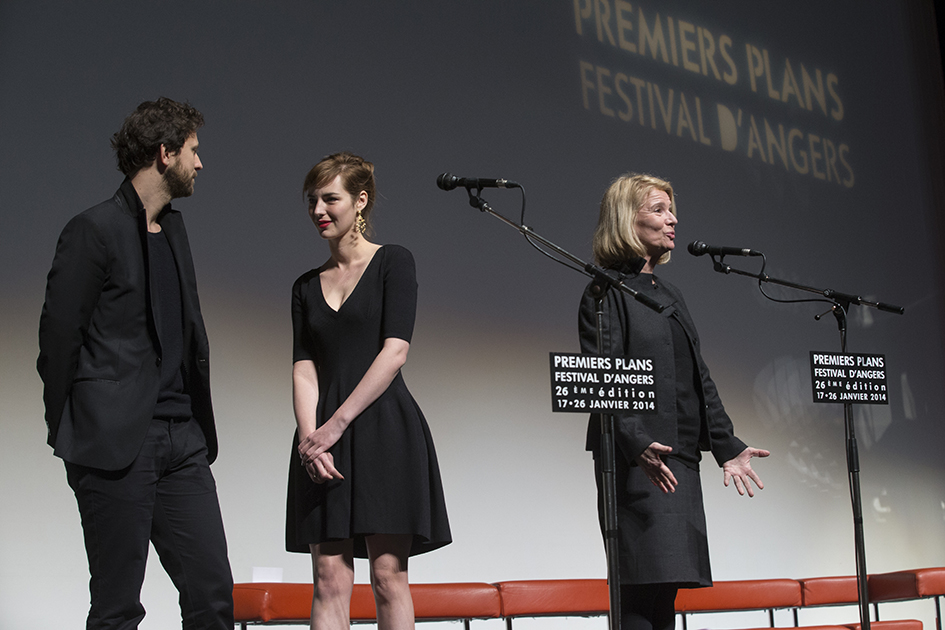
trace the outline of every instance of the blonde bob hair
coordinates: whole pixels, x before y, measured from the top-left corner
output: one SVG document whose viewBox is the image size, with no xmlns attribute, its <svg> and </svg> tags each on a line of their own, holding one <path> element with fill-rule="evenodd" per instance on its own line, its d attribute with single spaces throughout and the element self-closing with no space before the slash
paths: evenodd
<svg viewBox="0 0 945 630">
<path fill-rule="evenodd" d="M 634 224 L 638 213 L 654 189 L 661 190 L 669 196 L 671 213 L 676 216 L 676 205 L 672 186 L 668 181 L 646 174 L 627 173 L 614 179 L 604 194 L 600 206 L 599 221 L 594 233 L 592 245 L 595 262 L 602 267 L 612 267 L 625 260 L 636 258 L 646 258 L 647 253 L 634 228 Z M 665 252 L 655 264 L 664 264 L 670 260 L 670 252 Z"/>
</svg>

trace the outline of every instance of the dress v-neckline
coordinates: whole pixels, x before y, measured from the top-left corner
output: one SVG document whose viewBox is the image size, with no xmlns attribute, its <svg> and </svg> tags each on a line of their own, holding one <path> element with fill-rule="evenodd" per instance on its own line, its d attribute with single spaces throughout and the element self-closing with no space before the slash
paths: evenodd
<svg viewBox="0 0 945 630">
<path fill-rule="evenodd" d="M 319 273 L 319 292 L 326 307 L 334 314 L 338 314 L 344 306 L 351 298 L 359 288 L 361 281 L 368 270 L 372 265 L 378 254 L 384 246 L 382 244 L 374 253 L 371 258 L 365 266 L 349 294 L 343 300 L 337 309 L 333 308 L 326 298 L 322 282 L 321 273 Z"/>
</svg>

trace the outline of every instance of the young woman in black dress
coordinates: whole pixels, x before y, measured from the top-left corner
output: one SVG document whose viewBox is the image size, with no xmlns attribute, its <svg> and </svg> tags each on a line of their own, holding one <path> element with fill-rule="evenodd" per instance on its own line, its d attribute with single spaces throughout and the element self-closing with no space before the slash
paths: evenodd
<svg viewBox="0 0 945 630">
<path fill-rule="evenodd" d="M 349 608 L 354 579 L 354 557 L 368 558 L 380 630 L 400 630 L 414 627 L 414 616 L 407 575 L 407 557 L 445 546 L 451 539 L 433 441 L 423 415 L 407 389 L 400 371 L 407 357 L 415 317 L 417 288 L 413 257 L 403 246 L 374 244 L 366 239 L 375 198 L 374 166 L 349 152 L 324 157 L 309 173 L 304 184 L 311 219 L 331 251 L 327 262 L 302 276 L 294 283 L 292 296 L 293 344 L 293 403 L 298 427 L 291 459 L 287 505 L 286 550 L 312 553 L 314 582 L 311 628 L 336 630 L 350 626 Z"/>
</svg>

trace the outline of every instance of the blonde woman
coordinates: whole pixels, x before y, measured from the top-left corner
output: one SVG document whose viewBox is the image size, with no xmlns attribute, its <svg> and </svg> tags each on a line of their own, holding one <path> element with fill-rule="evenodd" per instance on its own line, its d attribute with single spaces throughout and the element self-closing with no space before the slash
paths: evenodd
<svg viewBox="0 0 945 630">
<path fill-rule="evenodd" d="M 750 482 L 763 487 L 749 460 L 770 455 L 766 450 L 748 447 L 736 436 L 701 355 L 698 336 L 679 290 L 656 274 L 656 266 L 668 262 L 676 240 L 677 215 L 673 189 L 668 181 L 647 175 L 628 174 L 615 179 L 602 198 L 599 221 L 593 240 L 595 262 L 620 274 L 627 285 L 672 308 L 661 314 L 612 289 L 602 299 L 604 355 L 653 358 L 658 408 L 656 415 L 615 414 L 615 429 L 617 510 L 622 630 L 673 630 L 677 589 L 712 585 L 699 468 L 702 451 L 710 451 L 723 470 L 725 487 L 733 480 L 739 494 L 755 494 Z M 579 320 L 582 351 L 597 355 L 597 304 L 589 286 L 582 299 Z M 591 415 L 586 448 L 594 453 L 597 480 L 601 489 L 600 415 Z"/>
</svg>

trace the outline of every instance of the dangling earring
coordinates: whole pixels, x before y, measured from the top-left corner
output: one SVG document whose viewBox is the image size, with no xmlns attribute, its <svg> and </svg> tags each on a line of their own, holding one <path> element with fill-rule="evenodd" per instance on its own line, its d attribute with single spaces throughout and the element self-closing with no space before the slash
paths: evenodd
<svg viewBox="0 0 945 630">
<path fill-rule="evenodd" d="M 358 233 L 363 234 L 366 229 L 366 222 L 362 215 L 360 211 L 357 214 L 355 225 L 355 228 Z"/>
</svg>

